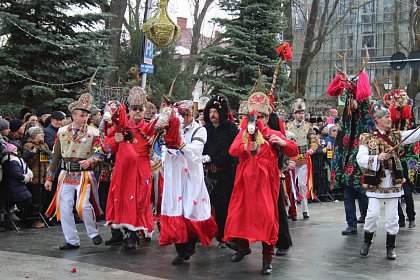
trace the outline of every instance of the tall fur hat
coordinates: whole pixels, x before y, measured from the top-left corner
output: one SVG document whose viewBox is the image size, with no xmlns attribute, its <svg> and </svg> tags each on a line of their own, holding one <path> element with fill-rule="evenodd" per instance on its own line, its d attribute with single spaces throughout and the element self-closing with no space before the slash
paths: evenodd
<svg viewBox="0 0 420 280">
<path fill-rule="evenodd" d="M 228 119 L 229 109 L 229 105 L 228 100 L 226 96 L 222 94 L 217 94 L 211 98 L 207 103 L 204 109 L 204 120 L 206 123 L 210 123 L 210 118 L 209 113 L 210 109 L 215 109 L 218 111 L 219 115 L 219 120 L 220 124 L 223 121 Z"/>
<path fill-rule="evenodd" d="M 83 110 L 89 112 L 90 112 L 91 107 L 93 102 L 93 96 L 89 93 L 85 93 L 81 95 L 77 101 L 73 102 L 69 105 L 68 104 L 68 108 L 70 112 L 73 112 L 73 110 Z"/>
<path fill-rule="evenodd" d="M 295 113 L 301 111 L 306 111 L 306 105 L 304 100 L 300 98 L 299 98 L 295 100 L 293 106 L 293 113 Z"/>
</svg>

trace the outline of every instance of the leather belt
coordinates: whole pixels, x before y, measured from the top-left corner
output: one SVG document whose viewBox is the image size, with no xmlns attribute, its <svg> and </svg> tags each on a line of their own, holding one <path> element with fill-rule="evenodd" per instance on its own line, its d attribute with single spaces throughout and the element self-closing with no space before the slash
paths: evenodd
<svg viewBox="0 0 420 280">
<path fill-rule="evenodd" d="M 230 169 L 234 166 L 233 165 L 217 166 L 213 164 L 209 164 L 211 165 L 206 165 L 205 168 L 206 171 L 209 172 L 213 173 L 226 170 Z"/>
</svg>

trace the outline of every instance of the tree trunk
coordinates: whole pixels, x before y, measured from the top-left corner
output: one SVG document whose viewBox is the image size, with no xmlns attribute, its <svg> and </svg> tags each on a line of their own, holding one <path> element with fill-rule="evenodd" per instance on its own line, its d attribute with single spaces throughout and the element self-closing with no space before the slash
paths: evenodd
<svg viewBox="0 0 420 280">
<path fill-rule="evenodd" d="M 412 24 L 412 30 L 409 31 L 412 32 L 414 36 L 414 43 L 411 50 L 414 51 L 419 51 L 420 49 L 420 9 L 418 8 L 420 5 L 420 0 L 416 0 L 416 5 L 417 7 L 414 14 Z M 418 69 L 412 69 L 411 74 L 410 82 L 408 86 L 408 93 L 409 97 L 415 101 L 416 94 L 420 91 L 420 85 L 419 81 L 420 73 Z M 419 104 L 414 104 L 417 105 Z"/>
<path fill-rule="evenodd" d="M 205 17 L 207 13 L 210 6 L 216 0 L 205 0 L 205 2 L 202 11 L 199 10 L 200 4 L 200 0 L 194 0 L 194 22 L 192 32 L 192 39 L 191 43 L 190 54 L 187 62 L 186 67 L 182 73 L 188 73 L 195 74 L 199 76 L 203 73 L 205 68 L 199 64 L 198 70 L 196 73 L 195 71 L 197 67 L 197 63 L 196 57 L 199 52 L 199 47 L 201 36 L 201 30 L 203 23 Z M 190 92 L 192 93 L 195 87 L 196 83 L 198 79 L 196 78 L 191 79 Z"/>
<path fill-rule="evenodd" d="M 302 55 L 299 66 L 297 70 L 297 84 L 295 86 L 296 89 L 299 88 L 299 96 L 304 97 L 306 92 L 306 84 L 308 73 L 309 66 L 312 61 L 312 48 L 314 41 L 315 27 L 318 15 L 319 5 L 320 0 L 313 0 L 310 13 L 305 36 L 303 48 Z"/>
<path fill-rule="evenodd" d="M 394 0 L 394 6 L 393 21 L 394 41 L 394 50 L 395 52 L 399 52 L 400 51 L 399 40 L 400 42 L 399 35 L 399 27 L 398 23 L 399 15 L 399 2 L 398 0 Z M 399 71 L 395 71 L 395 87 L 397 90 L 400 86 L 400 73 Z"/>
<path fill-rule="evenodd" d="M 117 62 L 120 54 L 121 44 L 120 46 L 121 33 L 122 27 L 127 6 L 127 0 L 112 0 L 110 6 L 110 13 L 114 16 L 110 22 L 110 28 L 115 30 L 111 36 L 110 42 L 111 52 L 111 59 L 113 66 L 117 67 Z M 105 81 L 105 84 L 111 86 L 115 85 L 117 81 L 117 76 L 116 71 L 112 71 Z"/>
</svg>

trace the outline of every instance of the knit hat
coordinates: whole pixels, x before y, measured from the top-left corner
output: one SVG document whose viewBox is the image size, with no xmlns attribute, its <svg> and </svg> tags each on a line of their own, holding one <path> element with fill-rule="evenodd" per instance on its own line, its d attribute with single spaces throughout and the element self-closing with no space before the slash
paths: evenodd
<svg viewBox="0 0 420 280">
<path fill-rule="evenodd" d="M 127 100 L 130 106 L 144 106 L 146 103 L 146 94 L 142 88 L 138 86 L 135 86 L 129 91 L 129 95 Z"/>
<path fill-rule="evenodd" d="M 248 99 L 248 111 L 250 112 L 255 111 L 262 114 L 269 115 L 272 111 L 272 109 L 270 105 L 270 101 L 267 95 L 261 92 L 256 92 L 251 95 Z"/>
<path fill-rule="evenodd" d="M 2 118 L 0 120 L 0 131 L 2 131 L 8 129 L 10 126 L 8 121 Z"/>
<path fill-rule="evenodd" d="M 29 137 L 34 138 L 39 134 L 44 133 L 44 132 L 43 128 L 36 126 L 32 127 L 31 127 L 26 131 L 26 135 Z"/>
<path fill-rule="evenodd" d="M 203 116 L 204 114 L 204 120 L 206 123 L 210 123 L 210 117 L 209 115 L 210 109 L 215 109 L 218 111 L 219 115 L 219 122 L 221 122 L 228 119 L 229 109 L 229 105 L 227 97 L 222 94 L 217 94 L 211 98 L 207 103 L 204 109 Z"/>
<path fill-rule="evenodd" d="M 13 133 L 14 133 L 20 129 L 20 128 L 23 124 L 24 123 L 20 120 L 18 119 L 14 119 L 9 122 L 10 131 Z"/>
<path fill-rule="evenodd" d="M 333 131 L 338 131 L 338 127 L 336 126 L 331 126 L 329 129 L 329 135 L 331 135 Z"/>
<path fill-rule="evenodd" d="M 89 112 L 90 112 L 91 107 L 93 100 L 93 96 L 89 93 L 85 93 L 81 95 L 78 100 L 72 103 L 68 106 L 69 111 L 72 112 L 74 111 L 72 110 L 83 110 Z"/>
<path fill-rule="evenodd" d="M 18 148 L 14 145 L 10 143 L 8 143 L 7 142 L 6 147 L 7 152 L 12 152 L 16 149 Z"/>
<path fill-rule="evenodd" d="M 338 111 L 335 109 L 330 109 L 330 113 L 331 115 L 334 114 L 338 114 Z"/>
</svg>

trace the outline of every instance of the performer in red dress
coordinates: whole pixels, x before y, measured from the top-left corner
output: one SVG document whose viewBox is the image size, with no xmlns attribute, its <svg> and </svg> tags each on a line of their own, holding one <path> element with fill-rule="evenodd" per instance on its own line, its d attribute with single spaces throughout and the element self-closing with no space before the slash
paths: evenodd
<svg viewBox="0 0 420 280">
<path fill-rule="evenodd" d="M 122 241 L 122 234 L 121 230 L 125 229 L 126 237 L 126 249 L 135 249 L 138 238 L 138 231 L 141 230 L 145 233 L 145 236 L 150 238 L 154 228 L 154 220 L 151 205 L 151 200 L 152 176 L 149 156 L 150 148 L 147 138 L 143 132 L 144 124 L 144 108 L 146 101 L 146 96 L 143 90 L 139 87 L 134 87 L 130 92 L 128 101 L 130 105 L 130 117 L 124 129 L 132 133 L 132 139 L 127 139 L 122 132 L 114 129 L 109 132 L 105 140 L 104 148 L 107 153 L 116 153 L 116 159 L 108 196 L 106 214 L 106 224 L 112 228 L 112 238 L 106 244 L 112 244 Z"/>
<path fill-rule="evenodd" d="M 272 270 L 271 262 L 274 254 L 274 247 L 277 243 L 279 226 L 277 202 L 279 194 L 280 178 L 280 172 L 277 165 L 278 159 L 278 153 L 276 149 L 279 149 L 289 157 L 298 155 L 298 149 L 296 144 L 288 139 L 280 132 L 268 128 L 267 123 L 271 108 L 269 104 L 269 99 L 264 93 L 258 92 L 250 96 L 248 102 L 249 115 L 255 113 L 259 115 L 257 120 L 258 134 L 255 141 L 250 141 L 251 137 L 248 131 L 248 119 L 244 119 L 241 130 L 230 147 L 229 152 L 232 156 L 238 157 L 240 161 L 237 169 L 234 188 L 229 206 L 227 220 L 225 228 L 224 241 L 235 241 L 239 249 L 232 258 L 232 262 L 238 262 L 251 252 L 250 243 L 262 241 L 263 249 L 263 267 L 261 273 L 265 275 L 271 274 Z"/>
</svg>

